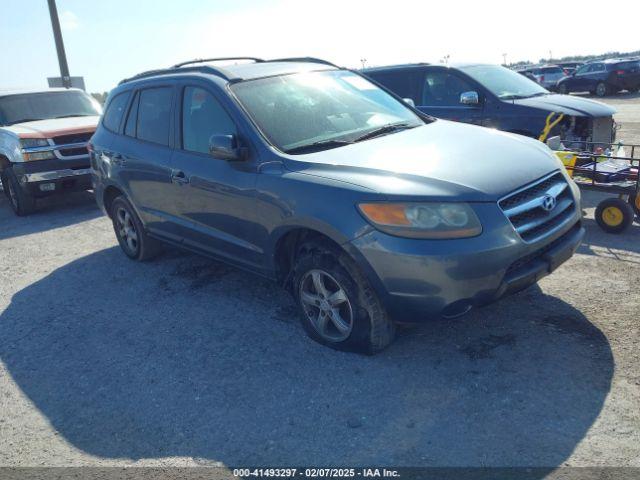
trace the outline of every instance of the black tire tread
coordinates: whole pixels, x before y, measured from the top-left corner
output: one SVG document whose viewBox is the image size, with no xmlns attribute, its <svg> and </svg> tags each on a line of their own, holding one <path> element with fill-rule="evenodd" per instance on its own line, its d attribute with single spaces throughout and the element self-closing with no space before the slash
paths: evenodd
<svg viewBox="0 0 640 480">
<path fill-rule="evenodd" d="M 333 348 L 354 351 L 371 355 L 379 352 L 386 348 L 394 340 L 396 326 L 384 308 L 377 295 L 365 277 L 354 262 L 345 252 L 323 242 L 313 241 L 302 246 L 297 256 L 293 271 L 294 285 L 294 295 L 297 301 L 297 290 L 298 281 L 304 273 L 300 268 L 308 262 L 318 265 L 336 263 L 350 276 L 358 296 L 357 306 L 365 310 L 369 326 L 367 338 L 360 345 L 348 345 L 349 339 L 339 344 L 333 344 L 324 342 L 310 332 L 303 320 L 303 325 L 313 339 Z"/>
<path fill-rule="evenodd" d="M 25 191 L 21 186 L 13 170 L 9 167 L 3 171 L 2 176 L 3 189 L 4 189 L 10 204 L 14 212 L 18 216 L 26 216 L 32 213 L 36 210 L 36 199 Z M 9 182 L 16 194 L 18 203 L 17 207 L 14 205 L 9 196 Z"/>
<path fill-rule="evenodd" d="M 139 246 L 137 255 L 134 257 L 130 256 L 122 246 L 124 253 L 130 258 L 137 261 L 143 262 L 151 260 L 159 255 L 162 251 L 162 246 L 161 242 L 153 238 L 148 235 L 145 228 L 132 205 L 125 196 L 121 195 L 113 200 L 111 204 L 111 217 L 115 232 L 116 226 L 115 209 L 120 203 L 124 204 L 131 214 L 136 225 L 136 229 L 139 237 Z M 116 234 L 116 236 L 120 244 L 120 240 Z"/>
</svg>

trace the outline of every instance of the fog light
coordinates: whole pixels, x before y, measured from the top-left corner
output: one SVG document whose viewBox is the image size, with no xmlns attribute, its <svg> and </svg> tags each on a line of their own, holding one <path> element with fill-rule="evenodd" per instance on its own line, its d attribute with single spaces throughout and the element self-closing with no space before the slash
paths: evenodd
<svg viewBox="0 0 640 480">
<path fill-rule="evenodd" d="M 45 184 L 41 184 L 39 187 L 41 191 L 51 191 L 55 190 L 55 184 L 53 183 L 43 183 Z"/>
</svg>

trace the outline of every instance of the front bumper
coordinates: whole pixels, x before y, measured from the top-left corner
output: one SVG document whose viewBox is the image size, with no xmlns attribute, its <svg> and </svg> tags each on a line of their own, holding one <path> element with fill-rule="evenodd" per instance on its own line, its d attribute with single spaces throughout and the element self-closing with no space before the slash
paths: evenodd
<svg viewBox="0 0 640 480">
<path fill-rule="evenodd" d="M 431 319 L 456 317 L 469 311 L 473 308 L 493 302 L 504 296 L 517 292 L 537 282 L 571 257 L 581 243 L 585 231 L 581 224 L 579 208 L 575 214 L 559 231 L 533 244 L 527 244 L 521 240 L 510 225 L 496 218 L 486 224 L 485 233 L 477 237 L 462 240 L 430 241 L 400 238 L 373 231 L 350 242 L 356 249 L 367 274 L 392 318 L 402 322 L 419 322 Z"/>
<path fill-rule="evenodd" d="M 89 164 L 88 157 L 74 160 L 47 160 L 19 163 L 13 164 L 13 169 L 23 189 L 33 196 L 40 197 L 58 193 L 87 190 L 92 188 L 91 181 L 91 175 L 92 171 Z"/>
</svg>

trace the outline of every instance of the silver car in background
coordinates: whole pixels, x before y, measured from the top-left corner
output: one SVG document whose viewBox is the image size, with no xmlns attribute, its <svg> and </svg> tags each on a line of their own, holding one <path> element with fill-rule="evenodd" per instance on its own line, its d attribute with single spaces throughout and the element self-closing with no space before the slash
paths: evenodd
<svg viewBox="0 0 640 480">
<path fill-rule="evenodd" d="M 554 90 L 558 81 L 566 76 L 565 72 L 562 67 L 555 65 L 546 65 L 544 66 L 534 67 L 523 70 L 519 73 L 527 73 L 534 78 L 537 83 L 550 90 Z"/>
</svg>

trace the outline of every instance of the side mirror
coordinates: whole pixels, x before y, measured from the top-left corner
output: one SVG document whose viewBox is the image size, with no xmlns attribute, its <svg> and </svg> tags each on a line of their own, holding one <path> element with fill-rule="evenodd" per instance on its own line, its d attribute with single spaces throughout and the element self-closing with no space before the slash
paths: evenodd
<svg viewBox="0 0 640 480">
<path fill-rule="evenodd" d="M 407 104 L 414 108 L 415 108 L 415 103 L 413 99 L 409 98 L 403 98 L 403 101 Z"/>
<path fill-rule="evenodd" d="M 475 91 L 468 91 L 460 94 L 460 103 L 464 105 L 478 105 L 479 103 L 479 96 L 477 92 Z"/>
<path fill-rule="evenodd" d="M 213 157 L 229 161 L 240 160 L 243 158 L 243 149 L 238 147 L 238 143 L 236 135 L 223 135 L 213 134 L 209 140 L 209 152 Z"/>
</svg>

